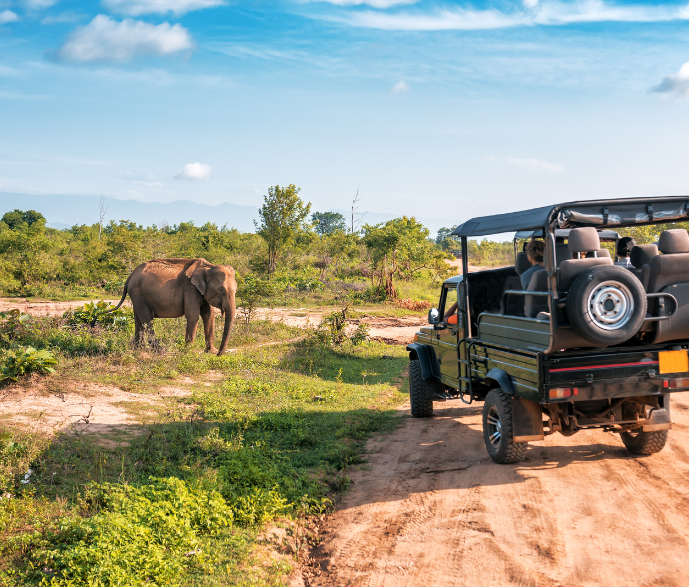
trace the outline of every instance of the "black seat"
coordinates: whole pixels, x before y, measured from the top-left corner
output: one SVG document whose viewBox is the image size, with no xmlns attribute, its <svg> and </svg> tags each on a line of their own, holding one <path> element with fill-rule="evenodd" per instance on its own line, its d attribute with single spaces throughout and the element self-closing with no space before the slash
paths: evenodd
<svg viewBox="0 0 689 587">
<path fill-rule="evenodd" d="M 610 256 L 597 256 L 595 257 L 580 259 L 570 259 L 562 262 L 558 269 L 558 290 L 562 292 L 566 292 L 578 275 L 592 267 L 600 265 L 614 265 Z M 596 229 L 592 227 L 585 227 L 571 230 L 568 238 L 568 246 L 571 254 L 588 253 L 597 253 L 601 250 L 600 245 L 600 240 Z"/>
<path fill-rule="evenodd" d="M 568 245 L 564 243 L 557 243 L 556 246 L 556 266 L 559 266 L 563 261 L 568 260 L 572 258 Z"/>
<path fill-rule="evenodd" d="M 520 277 L 524 272 L 532 267 L 531 263 L 528 259 L 526 252 L 519 252 L 517 255 L 515 265 L 515 271 Z"/>
<path fill-rule="evenodd" d="M 634 267 L 629 270 L 637 276 L 644 286 L 647 290 L 648 282 L 644 283 L 643 274 L 643 266 L 649 264 L 652 258 L 658 255 L 658 246 L 655 244 L 647 244 L 634 246 L 630 255 L 630 261 L 633 266 Z"/>
<path fill-rule="evenodd" d="M 541 314 L 545 314 L 549 312 L 548 299 L 546 296 L 533 296 L 525 295 L 524 316 L 531 318 L 536 318 Z M 548 274 L 546 270 L 536 271 L 532 276 L 526 291 L 548 292 Z M 540 319 L 546 319 L 541 317 Z"/>
<path fill-rule="evenodd" d="M 677 301 L 677 308 L 667 299 L 653 302 L 655 307 L 653 313 L 663 305 L 667 308 L 665 313 L 674 309 L 675 313 L 672 318 L 657 322 L 656 334 L 653 342 L 657 344 L 664 341 L 684 339 L 689 338 L 689 235 L 685 229 L 672 229 L 663 232 L 660 236 L 658 247 L 663 254 L 651 257 L 649 263 L 643 266 L 642 279 L 648 293 L 670 293 Z"/>
</svg>

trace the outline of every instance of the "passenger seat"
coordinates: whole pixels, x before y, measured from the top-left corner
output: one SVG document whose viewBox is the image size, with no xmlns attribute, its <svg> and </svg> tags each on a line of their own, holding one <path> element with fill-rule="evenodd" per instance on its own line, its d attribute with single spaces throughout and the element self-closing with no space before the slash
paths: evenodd
<svg viewBox="0 0 689 587">
<path fill-rule="evenodd" d="M 647 244 L 634 246 L 630 255 L 630 261 L 633 266 L 631 270 L 643 284 L 645 289 L 647 289 L 648 282 L 644 283 L 643 274 L 643 266 L 649 264 L 652 258 L 658 255 L 658 246 L 655 244 Z"/>
<path fill-rule="evenodd" d="M 596 257 L 580 259 L 570 259 L 562 262 L 558 270 L 558 290 L 562 292 L 566 292 L 577 277 L 582 273 L 592 267 L 600 265 L 614 265 L 610 256 L 599 256 Z M 571 230 L 568 239 L 568 246 L 571 254 L 599 252 L 601 250 L 600 243 L 600 239 L 597 230 L 592 227 L 584 227 Z"/>
<path fill-rule="evenodd" d="M 642 281 L 648 293 L 657 293 L 670 284 L 689 282 L 689 235 L 685 229 L 672 229 L 661 232 L 658 247 L 663 254 L 652 257 L 648 263 L 643 266 Z"/>
<path fill-rule="evenodd" d="M 533 265 L 531 263 L 528 259 L 526 252 L 518 252 L 517 255 L 515 265 L 515 270 L 518 276 L 520 276 Z"/>
</svg>

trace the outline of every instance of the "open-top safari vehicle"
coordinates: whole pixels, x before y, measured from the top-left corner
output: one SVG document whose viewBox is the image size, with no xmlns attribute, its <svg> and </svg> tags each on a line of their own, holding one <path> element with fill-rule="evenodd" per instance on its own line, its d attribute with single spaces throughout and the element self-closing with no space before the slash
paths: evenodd
<svg viewBox="0 0 689 587">
<path fill-rule="evenodd" d="M 461 239 L 463 271 L 443 284 L 438 308 L 429 312 L 429 327 L 421 328 L 408 348 L 411 409 L 413 417 L 431 417 L 434 401 L 461 398 L 463 402 L 483 401 L 483 435 L 490 457 L 499 464 L 521 461 L 529 441 L 542 440 L 545 434 L 571 435 L 582 429 L 598 428 L 619 432 L 626 447 L 634 454 L 651 454 L 664 448 L 671 425 L 669 393 L 689 390 L 689 233 L 678 228 L 661 231 L 657 244 L 633 247 L 630 269 L 614 265 L 613 256 L 600 241 L 615 242 L 618 228 L 689 221 L 689 196 L 575 202 L 469 220 L 452 232 Z M 467 239 L 515 231 L 515 266 L 468 273 Z M 544 269 L 534 272 L 525 290 L 519 276 L 532 265 L 516 244 L 525 238 L 545 241 Z M 456 301 L 457 313 L 447 313 Z"/>
</svg>

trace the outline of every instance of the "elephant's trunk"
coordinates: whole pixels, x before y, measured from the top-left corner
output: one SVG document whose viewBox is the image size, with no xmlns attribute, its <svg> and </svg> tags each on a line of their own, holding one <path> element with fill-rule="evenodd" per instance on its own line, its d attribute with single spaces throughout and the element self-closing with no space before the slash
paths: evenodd
<svg viewBox="0 0 689 587">
<path fill-rule="evenodd" d="M 235 298 L 235 293 L 231 291 L 223 302 L 223 307 L 221 308 L 225 316 L 225 321 L 221 343 L 218 353 L 218 356 L 222 355 L 226 350 L 230 333 L 234 322 L 236 313 Z"/>
</svg>

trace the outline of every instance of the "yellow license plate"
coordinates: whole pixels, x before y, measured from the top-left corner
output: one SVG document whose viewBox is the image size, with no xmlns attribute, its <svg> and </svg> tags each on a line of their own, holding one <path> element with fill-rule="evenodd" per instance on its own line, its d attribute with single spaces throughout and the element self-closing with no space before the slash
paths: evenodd
<svg viewBox="0 0 689 587">
<path fill-rule="evenodd" d="M 659 352 L 659 374 L 680 373 L 689 372 L 689 356 L 686 350 L 678 350 L 676 351 L 665 351 Z"/>
</svg>

